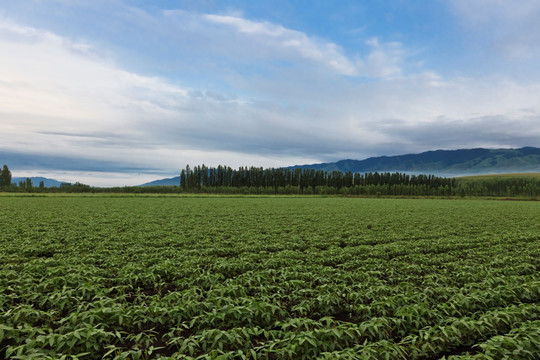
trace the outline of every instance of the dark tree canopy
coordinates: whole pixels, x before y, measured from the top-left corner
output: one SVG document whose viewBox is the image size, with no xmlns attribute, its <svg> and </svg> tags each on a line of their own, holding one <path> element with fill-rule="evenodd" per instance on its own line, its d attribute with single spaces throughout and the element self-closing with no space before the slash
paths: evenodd
<svg viewBox="0 0 540 360">
<path fill-rule="evenodd" d="M 480 179 L 469 181 L 432 175 L 383 172 L 358 173 L 337 171 L 328 172 L 323 170 L 293 168 L 281 168 L 241 167 L 236 170 L 228 166 L 208 167 L 204 165 L 192 167 L 188 166 L 181 171 L 180 182 L 181 191 L 188 192 L 218 193 L 261 194 L 329 194 L 379 196 L 473 196 L 514 197 L 540 197 L 540 179 L 536 178 Z"/>
<path fill-rule="evenodd" d="M 12 175 L 7 165 L 4 164 L 3 168 L 0 171 L 0 187 L 7 187 L 11 185 L 12 177 Z"/>
<path fill-rule="evenodd" d="M 434 188 L 445 187 L 449 189 L 455 186 L 455 179 L 439 177 L 432 175 L 412 175 L 401 173 L 379 172 L 362 174 L 358 173 L 335 171 L 329 172 L 322 170 L 307 169 L 273 168 L 264 169 L 260 167 L 241 167 L 237 170 L 224 166 L 219 166 L 215 168 L 203 166 L 196 166 L 192 168 L 188 165 L 180 174 L 180 185 L 183 190 L 196 191 L 203 189 L 223 187 L 239 188 L 243 187 L 252 188 L 273 188 L 277 194 L 279 188 L 288 187 L 297 188 L 301 194 L 306 190 L 315 192 L 317 188 L 331 188 L 339 191 L 344 188 L 351 188 L 361 186 L 385 186 L 402 185 L 418 187 Z"/>
</svg>

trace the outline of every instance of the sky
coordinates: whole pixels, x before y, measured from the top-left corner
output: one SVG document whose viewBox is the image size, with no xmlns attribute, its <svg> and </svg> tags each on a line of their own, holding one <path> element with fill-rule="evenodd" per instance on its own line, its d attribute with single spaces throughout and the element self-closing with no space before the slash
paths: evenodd
<svg viewBox="0 0 540 360">
<path fill-rule="evenodd" d="M 41 176 L 99 186 L 135 185 L 159 178 L 177 176 L 186 165 L 273 167 L 415 153 L 436 149 L 540 147 L 540 0 L 432 0 L 358 1 L 288 0 L 263 1 L 191 0 L 146 1 L 138 0 L 0 0 L 0 161 L 8 165 L 14 176 Z"/>
</svg>

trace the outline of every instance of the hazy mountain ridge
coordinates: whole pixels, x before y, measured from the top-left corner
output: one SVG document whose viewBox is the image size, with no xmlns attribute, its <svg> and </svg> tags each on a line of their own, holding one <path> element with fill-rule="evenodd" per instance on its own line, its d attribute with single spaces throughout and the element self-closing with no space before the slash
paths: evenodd
<svg viewBox="0 0 540 360">
<path fill-rule="evenodd" d="M 137 186 L 179 186 L 180 184 L 180 176 L 176 176 L 178 177 L 167 178 L 156 180 L 146 183 Z"/>
<path fill-rule="evenodd" d="M 373 157 L 362 160 L 341 160 L 336 162 L 304 165 L 296 165 L 288 168 L 315 169 L 329 171 L 373 172 L 398 171 L 460 175 L 517 172 L 529 172 L 540 171 L 540 148 L 526 147 L 518 149 L 486 149 L 482 148 L 451 150 L 437 150 L 416 154 Z"/>
<path fill-rule="evenodd" d="M 32 186 L 37 187 L 39 187 L 41 181 L 43 181 L 44 185 L 44 187 L 60 187 L 61 183 L 62 184 L 66 182 L 61 182 L 57 180 L 43 177 L 30 177 L 30 178 L 32 182 Z M 17 185 L 22 181 L 26 181 L 27 177 L 13 177 L 12 179 L 12 183 Z"/>
</svg>

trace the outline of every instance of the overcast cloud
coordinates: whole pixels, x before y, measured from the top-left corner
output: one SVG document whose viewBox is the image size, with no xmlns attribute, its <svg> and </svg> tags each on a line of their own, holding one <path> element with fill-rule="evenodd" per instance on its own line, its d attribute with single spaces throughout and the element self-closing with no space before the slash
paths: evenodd
<svg viewBox="0 0 540 360">
<path fill-rule="evenodd" d="M 522 10 L 503 1 L 453 1 L 443 9 L 453 24 L 450 35 L 457 38 L 455 64 L 469 64 L 462 68 L 434 58 L 427 41 L 407 35 L 407 29 L 397 27 L 392 36 L 369 29 L 360 31 L 353 45 L 332 32 L 323 36 L 259 17 L 251 18 L 239 8 L 197 10 L 192 8 L 138 8 L 116 1 L 115 5 L 21 1 L 38 9 L 48 7 L 82 22 L 76 32 L 71 24 L 59 25 L 52 14 L 50 23 L 12 5 L 0 14 L 0 159 L 10 164 L 16 176 L 38 172 L 42 175 L 63 173 L 63 180 L 76 181 L 85 170 L 84 180 L 93 185 L 137 184 L 142 178 L 132 174 L 141 172 L 147 177 L 177 174 L 185 165 L 280 166 L 383 155 L 393 155 L 437 149 L 540 146 L 540 70 L 531 64 L 540 58 L 539 1 L 525 1 Z M 100 20 L 85 19 L 85 11 L 103 16 Z M 100 32 L 95 29 L 102 21 L 107 26 Z M 127 175 L 100 175 L 98 171 Z M 468 50 L 473 45 L 483 51 Z M 494 60 L 482 65 L 487 57 Z"/>
</svg>

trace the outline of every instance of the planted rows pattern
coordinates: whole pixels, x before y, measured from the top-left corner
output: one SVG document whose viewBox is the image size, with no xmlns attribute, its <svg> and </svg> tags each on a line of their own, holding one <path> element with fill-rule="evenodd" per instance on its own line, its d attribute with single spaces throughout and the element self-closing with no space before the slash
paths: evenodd
<svg viewBox="0 0 540 360">
<path fill-rule="evenodd" d="M 540 347 L 540 210 L 537 202 L 507 202 L 464 200 L 418 200 L 287 197 L 254 198 L 206 197 L 4 197 L 0 198 L 0 358 L 79 359 L 410 359 L 539 359 Z"/>
</svg>

